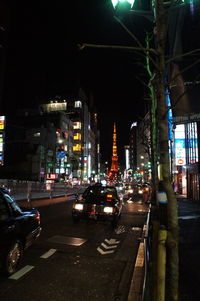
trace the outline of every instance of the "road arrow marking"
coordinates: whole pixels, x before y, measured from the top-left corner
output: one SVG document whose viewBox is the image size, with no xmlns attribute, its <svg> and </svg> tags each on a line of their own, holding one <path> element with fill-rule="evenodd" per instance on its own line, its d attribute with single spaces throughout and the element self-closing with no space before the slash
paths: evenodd
<svg viewBox="0 0 200 301">
<path fill-rule="evenodd" d="M 121 242 L 119 241 L 118 241 L 115 239 L 109 239 L 111 240 L 105 239 L 105 242 L 109 244 L 109 245 L 113 244 L 117 244 Z"/>
<path fill-rule="evenodd" d="M 106 251 L 104 251 L 99 247 L 98 246 L 97 251 L 103 255 L 110 254 L 114 252 L 114 250 Z"/>
<path fill-rule="evenodd" d="M 103 243 L 100 244 L 105 248 L 103 249 L 110 249 L 117 248 L 117 245 L 109 246 L 108 246 Z"/>
</svg>

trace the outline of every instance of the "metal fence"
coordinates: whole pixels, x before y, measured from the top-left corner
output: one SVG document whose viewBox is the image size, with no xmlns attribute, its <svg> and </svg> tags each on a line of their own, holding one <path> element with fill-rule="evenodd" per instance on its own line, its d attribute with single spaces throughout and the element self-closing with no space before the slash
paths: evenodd
<svg viewBox="0 0 200 301">
<path fill-rule="evenodd" d="M 3 187 L 7 189 L 13 197 L 17 200 L 27 200 L 41 198 L 51 198 L 60 196 L 64 196 L 72 194 L 81 193 L 88 185 L 89 184 L 81 185 L 76 185 L 72 186 L 71 184 L 67 183 L 43 183 L 30 181 L 4 180 L 0 180 L 0 187 Z"/>
</svg>

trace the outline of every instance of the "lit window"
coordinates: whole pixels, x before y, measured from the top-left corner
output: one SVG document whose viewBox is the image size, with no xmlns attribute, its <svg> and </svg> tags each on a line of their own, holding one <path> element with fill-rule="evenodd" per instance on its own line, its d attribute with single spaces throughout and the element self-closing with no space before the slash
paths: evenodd
<svg viewBox="0 0 200 301">
<path fill-rule="evenodd" d="M 81 122 L 74 122 L 73 124 L 73 128 L 76 129 L 81 129 Z"/>
<path fill-rule="evenodd" d="M 80 101 L 75 101 L 75 108 L 82 108 L 82 102 Z"/>
<path fill-rule="evenodd" d="M 76 135 L 74 135 L 74 140 L 81 140 L 81 134 L 80 133 L 76 133 Z"/>
<path fill-rule="evenodd" d="M 77 145 L 73 146 L 73 151 L 81 151 L 81 145 L 79 144 L 75 144 Z"/>
<path fill-rule="evenodd" d="M 36 132 L 38 133 L 34 133 L 34 137 L 40 137 L 40 132 Z"/>
</svg>

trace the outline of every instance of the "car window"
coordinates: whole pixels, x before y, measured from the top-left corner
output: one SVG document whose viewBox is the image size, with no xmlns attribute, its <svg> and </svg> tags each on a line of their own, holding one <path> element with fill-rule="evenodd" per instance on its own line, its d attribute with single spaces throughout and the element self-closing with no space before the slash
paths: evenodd
<svg viewBox="0 0 200 301">
<path fill-rule="evenodd" d="M 13 198 L 12 199 L 10 195 L 6 194 L 4 194 L 4 196 L 8 202 L 12 209 L 13 210 L 16 212 L 19 211 L 17 212 L 21 212 L 21 210 L 19 206 L 18 206 L 16 202 Z"/>
<path fill-rule="evenodd" d="M 1 195 L 0 198 L 0 221 L 2 221 L 8 218 L 9 214 L 9 212 L 4 200 L 1 198 Z"/>
<path fill-rule="evenodd" d="M 105 201 L 107 197 L 108 194 L 113 195 L 114 199 L 115 198 L 117 197 L 117 193 L 115 188 L 111 187 L 88 187 L 85 192 L 84 192 L 82 196 L 86 201 L 103 200 Z"/>
</svg>

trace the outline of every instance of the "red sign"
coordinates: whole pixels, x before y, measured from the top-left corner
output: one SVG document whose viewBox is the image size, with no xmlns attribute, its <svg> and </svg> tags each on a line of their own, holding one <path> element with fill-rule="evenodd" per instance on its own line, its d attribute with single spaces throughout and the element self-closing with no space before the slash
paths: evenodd
<svg viewBox="0 0 200 301">
<path fill-rule="evenodd" d="M 54 173 L 50 174 L 47 174 L 46 177 L 48 179 L 54 179 L 58 178 L 58 174 L 52 174 Z"/>
<path fill-rule="evenodd" d="M 178 164 L 183 165 L 184 162 L 183 159 L 178 159 Z"/>
</svg>

